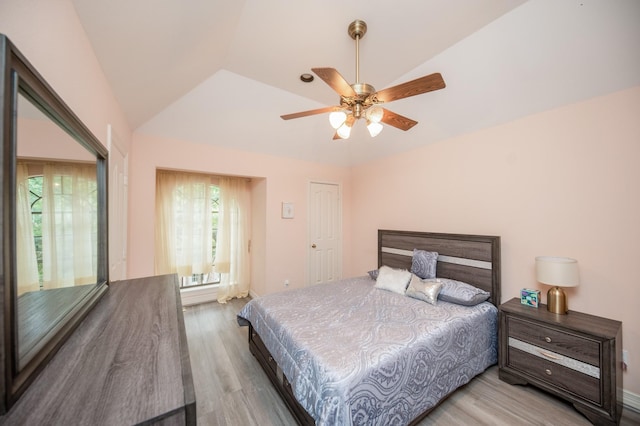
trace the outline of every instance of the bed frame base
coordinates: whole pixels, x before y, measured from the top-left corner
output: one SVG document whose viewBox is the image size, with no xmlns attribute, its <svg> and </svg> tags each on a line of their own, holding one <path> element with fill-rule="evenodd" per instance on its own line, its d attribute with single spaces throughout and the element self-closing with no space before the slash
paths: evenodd
<svg viewBox="0 0 640 426">
<path fill-rule="evenodd" d="M 299 403 L 295 398 L 290 384 L 286 378 L 255 330 L 251 324 L 249 324 L 249 346 L 250 350 L 285 403 L 287 407 L 296 420 L 299 425 L 314 425 L 315 421 Z"/>
</svg>

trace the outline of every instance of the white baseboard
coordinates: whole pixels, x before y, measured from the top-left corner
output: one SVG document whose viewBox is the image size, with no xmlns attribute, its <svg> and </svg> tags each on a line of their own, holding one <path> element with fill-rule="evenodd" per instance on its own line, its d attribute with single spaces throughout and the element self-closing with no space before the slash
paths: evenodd
<svg viewBox="0 0 640 426">
<path fill-rule="evenodd" d="M 204 286 L 192 288 L 188 288 L 180 290 L 182 305 L 184 306 L 188 306 L 215 301 L 216 301 L 217 297 L 217 285 L 207 285 L 209 286 Z"/>
<path fill-rule="evenodd" d="M 182 305 L 184 306 L 188 306 L 215 301 L 217 300 L 217 290 L 218 284 L 202 286 L 192 288 L 188 288 L 180 290 Z M 251 290 L 250 290 L 248 295 L 252 298 L 256 298 L 260 296 Z"/>
<path fill-rule="evenodd" d="M 624 407 L 634 411 L 640 413 L 640 395 L 631 392 L 623 389 L 623 403 Z"/>
</svg>

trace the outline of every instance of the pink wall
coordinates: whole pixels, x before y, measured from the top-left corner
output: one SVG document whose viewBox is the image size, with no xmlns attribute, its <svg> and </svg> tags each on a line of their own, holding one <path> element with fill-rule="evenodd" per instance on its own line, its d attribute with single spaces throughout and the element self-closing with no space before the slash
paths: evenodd
<svg viewBox="0 0 640 426">
<path fill-rule="evenodd" d="M 640 244 L 640 86 L 636 88 L 535 115 L 500 126 L 466 135 L 361 166 L 353 168 L 351 232 L 354 256 L 352 274 L 376 266 L 376 229 L 381 228 L 500 235 L 502 243 L 502 301 L 516 297 L 522 287 L 541 289 L 545 300 L 548 287 L 535 282 L 534 257 L 540 255 L 568 256 L 578 259 L 581 277 L 581 285 L 568 291 L 570 308 L 623 321 L 623 345 L 630 353 L 630 369 L 624 376 L 624 389 L 640 394 L 640 312 L 637 294 L 637 268 Z"/>
<path fill-rule="evenodd" d="M 17 120 L 17 156 L 39 159 L 59 159 L 96 162 L 95 156 L 82 146 L 74 139 L 53 122 L 45 118 L 36 120 L 23 118 Z"/>
<path fill-rule="evenodd" d="M 26 1 L 0 1 L 0 32 L 8 36 L 12 42 L 31 63 L 72 110 L 103 144 L 107 146 L 107 125 L 111 123 L 128 151 L 131 137 L 131 131 L 96 58 L 88 39 L 73 7 L 69 0 L 52 1 L 39 0 Z"/>
<path fill-rule="evenodd" d="M 133 278 L 154 274 L 154 233 L 155 169 L 160 168 L 193 171 L 215 174 L 252 177 L 253 196 L 252 201 L 252 259 L 252 292 L 263 294 L 284 289 L 283 282 L 288 278 L 291 288 L 304 287 L 307 267 L 307 202 L 309 181 L 317 180 L 341 184 L 343 195 L 343 209 L 345 216 L 350 210 L 350 198 L 349 169 L 220 148 L 214 146 L 161 138 L 135 133 L 132 148 L 130 175 L 130 205 L 129 214 L 130 252 L 128 277 Z M 350 262 L 349 228 L 345 225 L 343 233 L 343 262 L 346 266 Z M 281 205 L 283 201 L 295 203 L 295 219 L 281 219 Z"/>
</svg>

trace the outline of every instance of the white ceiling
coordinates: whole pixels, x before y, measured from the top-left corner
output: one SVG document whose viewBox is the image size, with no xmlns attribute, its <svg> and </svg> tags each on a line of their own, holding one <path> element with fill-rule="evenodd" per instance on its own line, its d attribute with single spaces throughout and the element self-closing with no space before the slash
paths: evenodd
<svg viewBox="0 0 640 426">
<path fill-rule="evenodd" d="M 392 2 L 376 0 L 270 1 L 178 0 L 72 0 L 104 71 L 130 123 L 134 130 L 161 136 L 340 165 L 356 164 L 592 97 L 640 85 L 640 1 L 632 0 L 421 0 Z M 355 81 L 355 46 L 346 29 L 355 18 L 367 21 L 368 32 L 360 43 L 360 80 L 381 89 L 434 72 L 441 72 L 447 85 L 446 89 L 390 103 L 385 107 L 420 122 L 406 133 L 388 126 L 376 139 L 370 139 L 362 122 L 357 124 L 348 141 L 332 141 L 333 132 L 325 114 L 283 122 L 279 115 L 337 104 L 339 96 L 320 79 L 306 85 L 297 78 L 314 67 L 335 67 L 350 83 Z"/>
</svg>

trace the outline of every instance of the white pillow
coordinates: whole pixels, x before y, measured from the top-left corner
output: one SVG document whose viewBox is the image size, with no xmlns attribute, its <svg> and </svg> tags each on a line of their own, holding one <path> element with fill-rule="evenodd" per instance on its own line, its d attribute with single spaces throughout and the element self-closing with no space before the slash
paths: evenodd
<svg viewBox="0 0 640 426">
<path fill-rule="evenodd" d="M 408 270 L 400 269 L 394 269 L 387 266 L 383 266 L 379 268 L 379 273 L 374 287 L 404 295 L 407 287 L 411 279 L 412 274 Z"/>
</svg>

